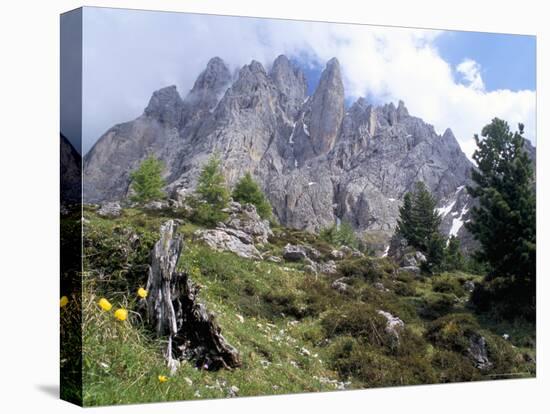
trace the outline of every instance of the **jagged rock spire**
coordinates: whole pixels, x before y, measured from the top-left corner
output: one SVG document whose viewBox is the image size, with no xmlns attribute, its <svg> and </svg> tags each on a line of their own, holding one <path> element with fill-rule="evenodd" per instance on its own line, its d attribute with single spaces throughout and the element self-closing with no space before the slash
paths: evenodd
<svg viewBox="0 0 550 414">
<path fill-rule="evenodd" d="M 281 104 L 291 117 L 295 116 L 302 105 L 307 94 L 307 83 L 306 78 L 301 69 L 293 65 L 285 55 L 280 55 L 275 60 L 270 71 L 269 75 L 276 87 L 281 93 Z"/>
<path fill-rule="evenodd" d="M 328 152 L 332 147 L 336 139 L 344 114 L 344 88 L 342 80 L 339 62 L 335 57 L 328 61 L 320 79 L 319 84 L 314 94 L 311 99 L 311 114 L 309 126 L 313 147 L 316 154 L 320 154 Z"/>
<path fill-rule="evenodd" d="M 210 109 L 214 107 L 221 97 L 221 93 L 227 88 L 231 81 L 231 74 L 225 62 L 220 57 L 215 57 L 210 59 L 204 71 L 199 76 L 189 94 L 185 99 L 186 104 L 203 109 Z"/>
</svg>

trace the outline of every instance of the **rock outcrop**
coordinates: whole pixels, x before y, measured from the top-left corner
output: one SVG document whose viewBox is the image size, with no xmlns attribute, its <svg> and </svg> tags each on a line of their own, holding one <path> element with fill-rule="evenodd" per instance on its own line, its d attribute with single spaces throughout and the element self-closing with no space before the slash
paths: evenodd
<svg viewBox="0 0 550 414">
<path fill-rule="evenodd" d="M 103 135 L 84 158 L 84 198 L 88 203 L 124 199 L 128 193 L 130 172 L 148 155 L 153 154 L 164 162 L 168 193 L 187 194 L 193 190 L 201 167 L 213 152 L 220 154 L 227 183 L 231 186 L 246 172 L 251 172 L 260 183 L 272 205 L 275 216 L 284 226 L 315 231 L 345 220 L 358 231 L 368 231 L 384 241 L 380 247 L 387 246 L 395 228 L 402 197 L 419 180 L 423 181 L 438 200 L 443 219 L 442 233 L 469 240 L 464 225 L 472 202 L 464 187 L 470 183 L 471 163 L 464 154 L 450 128 L 440 136 L 431 125 L 410 114 L 403 102 L 378 106 L 361 97 L 346 110 L 340 63 L 334 58 L 328 62 L 314 93 L 307 97 L 307 82 L 303 71 L 284 56 L 278 56 L 268 72 L 257 60 L 243 66 L 233 78 L 221 58 L 212 58 L 186 97 L 182 99 L 175 87 L 164 88 L 154 93 L 143 114 L 133 121 L 114 126 Z"/>
</svg>

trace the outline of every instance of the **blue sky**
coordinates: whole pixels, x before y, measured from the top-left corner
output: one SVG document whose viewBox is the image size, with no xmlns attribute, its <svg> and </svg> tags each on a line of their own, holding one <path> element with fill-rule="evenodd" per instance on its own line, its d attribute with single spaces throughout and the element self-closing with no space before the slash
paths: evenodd
<svg viewBox="0 0 550 414">
<path fill-rule="evenodd" d="M 526 89 L 531 90 L 536 90 L 536 36 L 471 32 L 455 32 L 449 31 L 444 33 L 434 42 L 442 58 L 454 66 L 456 66 L 466 58 L 472 59 L 479 63 L 483 69 L 482 74 L 485 81 L 486 89 L 490 91 L 501 89 L 508 89 L 515 91 Z"/>
<path fill-rule="evenodd" d="M 526 136 L 535 142 L 535 37 L 464 32 L 455 32 L 388 27 L 173 13 L 101 8 L 85 8 L 83 43 L 83 151 L 87 152 L 99 137 L 114 124 L 131 120 L 141 115 L 154 89 L 175 84 L 183 98 L 211 56 L 221 56 L 233 72 L 254 59 L 262 63 L 267 69 L 279 54 L 285 54 L 305 70 L 311 94 L 327 61 L 335 56 L 340 62 L 348 105 L 362 95 L 375 104 L 404 100 L 411 114 L 422 118 L 433 125 L 440 134 L 450 126 L 468 156 L 474 149 L 473 136 L 495 116 L 505 119 L 514 127 L 519 122 L 526 123 Z"/>
</svg>

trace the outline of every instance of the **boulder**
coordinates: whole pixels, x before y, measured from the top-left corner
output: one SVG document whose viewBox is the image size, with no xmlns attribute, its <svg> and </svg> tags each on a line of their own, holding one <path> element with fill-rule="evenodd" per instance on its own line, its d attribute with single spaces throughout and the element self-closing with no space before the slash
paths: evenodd
<svg viewBox="0 0 550 414">
<path fill-rule="evenodd" d="M 404 267 L 400 267 L 397 271 L 399 273 L 411 273 L 415 275 L 420 275 L 421 271 L 421 270 L 419 267 L 415 266 L 402 266 Z"/>
<path fill-rule="evenodd" d="M 276 256 L 269 256 L 266 260 L 274 263 L 278 263 L 282 262 L 282 259 L 280 257 Z"/>
<path fill-rule="evenodd" d="M 304 260 L 307 256 L 306 250 L 301 246 L 297 245 L 287 244 L 284 248 L 283 253 L 283 257 L 285 260 L 292 261 L 299 261 Z"/>
<path fill-rule="evenodd" d="M 357 258 L 362 258 L 366 256 L 363 253 L 356 249 L 353 249 L 351 255 L 352 257 Z"/>
<path fill-rule="evenodd" d="M 147 203 L 142 207 L 147 210 L 156 211 L 164 209 L 169 207 L 169 203 L 168 202 L 163 200 L 159 201 L 160 200 L 155 200 Z"/>
<path fill-rule="evenodd" d="M 392 336 L 399 342 L 399 338 L 400 332 L 404 329 L 405 325 L 403 321 L 399 318 L 395 316 L 388 312 L 382 310 L 378 310 L 377 313 L 383 316 L 387 321 L 385 329 L 386 333 Z"/>
<path fill-rule="evenodd" d="M 388 256 L 392 258 L 399 263 L 400 263 L 407 249 L 408 245 L 407 240 L 396 233 L 391 238 L 388 250 Z"/>
<path fill-rule="evenodd" d="M 304 265 L 304 272 L 308 274 L 312 274 L 316 275 L 317 274 L 317 270 L 314 266 L 310 265 L 306 265 L 305 267 Z"/>
<path fill-rule="evenodd" d="M 463 287 L 467 292 L 473 292 L 475 288 L 475 283 L 472 281 L 469 280 L 464 282 Z"/>
<path fill-rule="evenodd" d="M 229 251 L 234 253 L 243 258 L 261 260 L 262 258 L 260 253 L 253 244 L 249 243 L 250 239 L 249 236 L 244 233 L 235 233 L 234 231 L 221 228 L 202 230 L 195 231 L 193 239 L 202 241 L 211 248 L 218 251 Z"/>
<path fill-rule="evenodd" d="M 331 259 L 338 260 L 342 260 L 345 256 L 345 254 L 340 250 L 335 250 L 332 250 L 329 255 Z"/>
<path fill-rule="evenodd" d="M 323 263 L 319 263 L 317 267 L 320 273 L 329 274 L 329 275 L 338 273 L 337 272 L 337 268 L 336 264 L 333 260 L 329 260 L 329 261 Z"/>
<path fill-rule="evenodd" d="M 339 250 L 344 256 L 348 256 L 352 254 L 353 253 L 353 249 L 347 246 L 341 246 Z"/>
<path fill-rule="evenodd" d="M 418 251 L 416 252 L 415 253 L 415 258 L 417 262 L 417 263 L 422 264 L 427 262 L 427 258 L 426 257 L 422 252 Z"/>
<path fill-rule="evenodd" d="M 378 290 L 382 292 L 386 292 L 390 290 L 386 288 L 385 287 L 381 282 L 375 282 L 373 286 Z"/>
<path fill-rule="evenodd" d="M 321 254 L 318 250 L 312 247 L 308 246 L 303 246 L 304 250 L 305 250 L 308 257 L 313 260 L 317 260 L 321 258 L 322 255 Z"/>
<path fill-rule="evenodd" d="M 119 203 L 117 202 L 109 202 L 102 204 L 97 213 L 99 215 L 103 217 L 118 217 L 121 215 L 122 209 Z"/>
<path fill-rule="evenodd" d="M 252 236 L 256 242 L 264 244 L 268 242 L 268 238 L 273 235 L 273 234 L 268 221 L 261 218 L 258 214 L 254 205 L 250 204 L 241 205 L 240 203 L 235 202 L 231 202 L 226 210 L 230 215 L 224 224 L 228 227 L 244 232 Z"/>
<path fill-rule="evenodd" d="M 336 290 L 341 293 L 344 293 L 348 291 L 351 287 L 350 285 L 346 283 L 350 280 L 348 277 L 343 277 L 338 279 L 337 279 L 331 284 L 331 288 Z"/>
<path fill-rule="evenodd" d="M 482 336 L 478 334 L 475 334 L 470 337 L 470 344 L 468 350 L 468 354 L 472 359 L 475 365 L 478 369 L 483 370 L 489 369 L 492 365 L 488 358 L 488 354 L 487 350 L 486 339 Z"/>
<path fill-rule="evenodd" d="M 400 264 L 405 267 L 410 267 L 412 266 L 417 267 L 418 263 L 415 256 L 415 253 L 406 253 L 402 258 Z"/>
</svg>

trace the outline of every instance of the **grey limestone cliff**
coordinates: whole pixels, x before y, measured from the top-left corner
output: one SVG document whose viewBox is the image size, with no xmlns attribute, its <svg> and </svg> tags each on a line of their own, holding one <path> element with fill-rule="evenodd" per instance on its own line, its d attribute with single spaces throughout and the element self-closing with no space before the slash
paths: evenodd
<svg viewBox="0 0 550 414">
<path fill-rule="evenodd" d="M 350 222 L 357 230 L 377 233 L 387 242 L 394 229 L 402 197 L 418 181 L 424 181 L 437 198 L 443 218 L 442 232 L 468 239 L 464 225 L 471 202 L 465 190 L 472 166 L 449 128 L 440 136 L 431 125 L 409 114 L 403 101 L 377 106 L 361 97 L 347 109 L 339 61 L 335 59 L 328 61 L 314 94 L 307 96 L 307 82 L 304 73 L 283 54 L 275 60 L 268 71 L 256 60 L 244 66 L 232 77 L 226 64 L 218 57 L 212 58 L 184 99 L 173 85 L 154 92 L 143 114 L 133 121 L 117 125 L 107 131 L 84 158 L 84 197 L 87 202 L 123 199 L 128 194 L 130 172 L 150 153 L 165 161 L 168 193 L 184 189 L 192 191 L 202 164 L 215 152 L 220 154 L 227 183 L 231 186 L 249 170 L 262 185 L 280 222 L 287 226 L 314 231 L 341 221 Z"/>
</svg>

